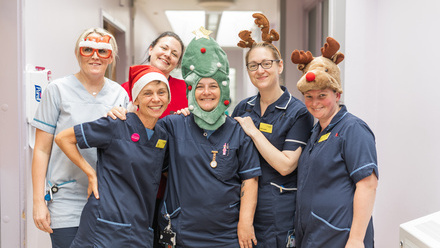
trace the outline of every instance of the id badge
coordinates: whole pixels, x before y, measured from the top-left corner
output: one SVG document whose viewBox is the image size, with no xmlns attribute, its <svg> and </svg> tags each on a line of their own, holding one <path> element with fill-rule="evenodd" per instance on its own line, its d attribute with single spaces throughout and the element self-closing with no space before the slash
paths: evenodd
<svg viewBox="0 0 440 248">
<path fill-rule="evenodd" d="M 171 246 L 171 247 L 175 247 L 176 243 L 176 233 L 171 230 L 164 229 L 166 230 L 161 231 L 160 236 L 159 243 L 164 245 L 168 248 Z"/>
<path fill-rule="evenodd" d="M 287 241 L 286 248 L 295 248 L 296 246 L 295 236 L 295 232 L 293 231 L 289 231 L 287 238 Z"/>
</svg>

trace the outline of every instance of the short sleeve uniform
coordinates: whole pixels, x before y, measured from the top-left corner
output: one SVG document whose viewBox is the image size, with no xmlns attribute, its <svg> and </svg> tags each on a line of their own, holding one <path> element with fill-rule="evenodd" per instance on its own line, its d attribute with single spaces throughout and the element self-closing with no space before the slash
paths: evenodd
<svg viewBox="0 0 440 248">
<path fill-rule="evenodd" d="M 239 217 L 240 191 L 242 181 L 262 175 L 257 152 L 252 141 L 244 132 L 236 121 L 227 116 L 225 123 L 216 130 L 207 139 L 205 130 L 198 127 L 194 120 L 194 116 L 170 115 L 158 121 L 158 125 L 164 126 L 169 135 L 169 158 L 168 179 L 159 224 L 162 229 L 168 224 L 167 213 L 171 216 L 172 229 L 177 235 L 177 247 L 189 247 L 193 248 L 220 247 L 234 248 L 239 247 L 237 233 L 237 226 Z M 212 161 L 217 163 L 212 167 Z"/>
<path fill-rule="evenodd" d="M 160 127 L 156 126 L 153 134 L 149 140 L 145 127 L 135 113 L 127 113 L 127 121 L 115 120 L 108 117 L 99 119 L 93 122 L 80 124 L 74 127 L 79 148 L 86 149 L 92 147 L 97 147 L 98 156 L 97 169 L 99 201 L 92 194 L 84 208 L 78 232 L 70 247 L 79 247 L 153 247 L 153 231 L 151 227 L 153 219 L 156 195 L 163 166 L 167 139 L 167 133 Z"/>
<path fill-rule="evenodd" d="M 48 85 L 42 96 L 42 100 L 31 123 L 34 127 L 51 134 L 55 135 L 63 130 L 84 122 L 95 120 L 101 117 L 115 106 L 126 106 L 128 102 L 128 96 L 121 86 L 115 82 L 105 78 L 105 84 L 99 93 L 94 98 L 77 79 L 73 74 L 65 77 L 55 80 Z M 48 207 L 51 215 L 51 227 L 56 228 L 75 227 L 79 225 L 80 215 L 87 198 L 87 189 L 88 181 L 86 176 L 76 165 L 71 162 L 54 142 L 53 143 L 46 177 L 48 186 L 58 185 L 59 191 L 53 195 L 53 201 L 48 203 Z M 96 149 L 86 149 L 80 151 L 83 157 L 93 166 L 95 166 L 96 160 Z"/>
<path fill-rule="evenodd" d="M 348 112 L 344 105 L 333 118 L 331 122 L 322 132 L 319 123 L 315 125 L 310 139 L 299 160 L 298 173 L 298 187 L 296 223 L 296 234 L 298 247 L 304 248 L 321 247 L 344 247 L 347 242 L 353 217 L 353 201 L 356 183 L 374 173 L 378 176 L 377 158 L 374 135 L 366 123 Z M 370 220 L 364 241 L 366 248 L 374 247 L 372 218 Z"/>
<path fill-rule="evenodd" d="M 296 196 L 297 178 L 296 170 L 289 175 L 283 176 L 278 172 L 260 155 L 260 161 L 262 170 L 262 174 L 259 179 L 258 201 L 254 221 L 255 230 L 258 243 L 257 247 L 273 248 L 276 247 L 286 247 L 287 237 L 293 233 Z M 240 102 L 234 110 L 232 116 L 238 116 L 243 117 L 250 116 L 263 135 L 280 151 L 286 150 L 293 151 L 300 147 L 304 147 L 308 140 L 313 123 L 313 118 L 308 112 L 304 104 L 300 101 L 291 95 L 285 87 L 281 86 L 283 93 L 280 98 L 269 106 L 266 110 L 263 116 L 261 115 L 260 100 L 260 95 L 253 96 Z"/>
</svg>

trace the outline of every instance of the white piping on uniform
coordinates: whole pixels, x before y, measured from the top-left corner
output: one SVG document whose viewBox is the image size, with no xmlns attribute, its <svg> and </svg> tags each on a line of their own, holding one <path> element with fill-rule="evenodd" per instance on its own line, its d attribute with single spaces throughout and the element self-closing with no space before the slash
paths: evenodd
<svg viewBox="0 0 440 248">
<path fill-rule="evenodd" d="M 275 183 L 271 182 L 270 184 L 273 186 L 278 187 L 280 190 L 280 194 L 283 190 L 290 191 L 295 191 L 298 189 L 296 188 L 286 188 Z"/>
</svg>

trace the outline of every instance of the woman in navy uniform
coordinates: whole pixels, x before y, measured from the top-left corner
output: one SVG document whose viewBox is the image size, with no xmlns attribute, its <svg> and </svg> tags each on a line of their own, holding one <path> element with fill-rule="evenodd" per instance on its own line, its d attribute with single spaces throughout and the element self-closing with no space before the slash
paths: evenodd
<svg viewBox="0 0 440 248">
<path fill-rule="evenodd" d="M 168 116 L 158 122 L 169 133 L 169 165 L 167 186 L 161 211 L 160 224 L 162 228 L 169 228 L 176 233 L 176 247 L 189 247 L 193 248 L 220 247 L 234 248 L 239 247 L 252 247 L 252 240 L 255 240 L 253 225 L 253 219 L 256 205 L 258 178 L 261 174 L 257 152 L 251 140 L 244 132 L 237 122 L 223 113 L 230 103 L 229 92 L 229 64 L 225 53 L 213 39 L 209 37 L 209 31 L 202 28 L 196 32 L 197 37 L 190 42 L 182 60 L 182 74 L 187 84 L 187 95 L 191 112 L 189 116 L 180 115 Z"/>
<path fill-rule="evenodd" d="M 311 62 L 299 62 L 292 59 L 305 74 L 298 82 L 298 89 L 304 94 L 306 107 L 314 117 L 320 121 L 313 128 L 311 137 L 300 158 L 298 169 L 298 186 L 296 224 L 297 247 L 302 248 L 331 247 L 343 247 L 348 248 L 359 247 L 374 248 L 372 214 L 378 180 L 378 174 L 377 159 L 374 134 L 365 122 L 347 111 L 346 105 L 338 104 L 342 93 L 339 68 L 336 64 L 343 60 L 343 54 L 339 53 L 327 55 L 323 49 L 323 57 L 313 58 Z M 326 48 L 331 51 L 339 50 L 339 44 L 333 38 L 327 38 Z"/>
<path fill-rule="evenodd" d="M 232 115 L 238 121 L 245 131 L 252 139 L 259 152 L 262 174 L 259 179 L 258 200 L 254 223 L 258 243 L 257 247 L 276 248 L 294 247 L 294 221 L 297 181 L 297 174 L 296 170 L 299 157 L 309 137 L 313 122 L 313 118 L 308 112 L 304 104 L 290 94 L 284 86 L 280 86 L 279 76 L 283 70 L 283 61 L 277 48 L 271 43 L 273 39 L 265 39 L 263 34 L 263 42 L 259 43 L 251 41 L 246 43 L 250 49 L 246 55 L 246 64 L 249 76 L 253 84 L 260 91 L 257 95 L 242 100 L 236 107 Z M 257 22 L 268 20 L 261 14 L 254 14 Z M 239 34 L 242 38 L 243 33 L 248 31 L 243 31 Z"/>
<path fill-rule="evenodd" d="M 165 156 L 167 137 L 165 130 L 155 124 L 166 108 L 170 100 L 170 93 L 167 79 L 161 71 L 153 67 L 145 65 L 131 66 L 129 83 L 134 101 L 131 106 L 134 113 L 127 113 L 127 121 L 115 120 L 105 117 L 92 122 L 84 123 L 65 130 L 56 136 L 55 141 L 71 160 L 87 174 L 89 181 L 88 191 L 89 199 L 82 212 L 78 233 L 72 243 L 71 247 L 113 247 L 117 248 L 124 247 L 153 247 L 153 231 L 151 227 L 153 220 L 155 201 Z M 98 152 L 97 172 L 95 171 L 79 153 L 77 145 L 81 148 L 96 147 Z"/>
<path fill-rule="evenodd" d="M 257 151 L 252 141 L 235 120 L 224 113 L 230 103 L 229 88 L 229 64 L 225 53 L 213 38 L 208 37 L 211 31 L 201 28 L 195 32 L 197 37 L 190 42 L 182 60 L 182 74 L 187 85 L 187 93 L 190 115 L 168 115 L 157 123 L 166 130 L 169 136 L 168 146 L 169 154 L 168 180 L 163 203 L 160 210 L 159 224 L 163 232 L 161 243 L 180 247 L 203 248 L 210 247 L 233 248 L 252 248 L 252 243 L 256 244 L 253 223 L 255 210 L 257 202 L 258 178 L 261 174 L 260 164 Z M 121 108 L 113 108 L 109 116 L 124 118 Z"/>
</svg>

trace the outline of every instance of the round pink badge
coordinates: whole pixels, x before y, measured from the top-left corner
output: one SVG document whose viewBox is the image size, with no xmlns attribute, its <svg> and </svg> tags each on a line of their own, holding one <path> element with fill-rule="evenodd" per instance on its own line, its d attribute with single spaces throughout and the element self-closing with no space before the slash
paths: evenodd
<svg viewBox="0 0 440 248">
<path fill-rule="evenodd" d="M 140 137 L 139 134 L 135 133 L 133 134 L 132 134 L 131 138 L 133 142 L 135 142 L 139 141 Z"/>
</svg>

